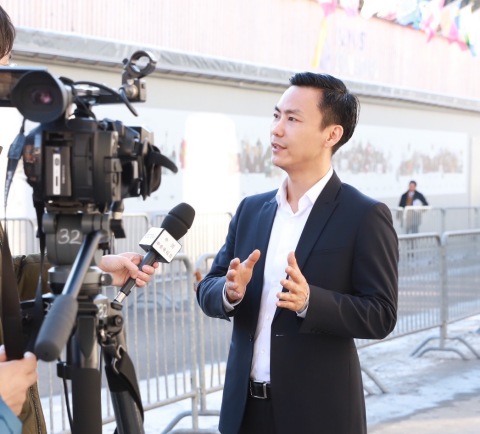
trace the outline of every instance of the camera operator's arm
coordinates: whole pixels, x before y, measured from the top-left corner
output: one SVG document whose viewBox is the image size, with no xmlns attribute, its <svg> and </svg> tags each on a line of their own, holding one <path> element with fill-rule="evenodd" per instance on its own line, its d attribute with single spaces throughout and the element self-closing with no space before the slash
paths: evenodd
<svg viewBox="0 0 480 434">
<path fill-rule="evenodd" d="M 31 353 L 25 353 L 24 359 L 7 361 L 3 344 L 0 348 L 0 397 L 10 408 L 18 416 L 27 397 L 27 389 L 37 381 L 37 361 L 35 355 Z"/>
<path fill-rule="evenodd" d="M 155 270 L 160 265 L 156 261 L 152 266 L 144 265 L 141 271 L 138 269 L 138 265 L 142 262 L 143 256 L 139 254 L 131 252 L 126 252 L 118 255 L 104 255 L 101 259 L 98 265 L 103 271 L 111 274 L 113 279 L 112 284 L 116 286 L 122 286 L 129 278 L 136 279 L 135 285 L 142 288 L 150 281 L 150 277 L 154 274 Z"/>
</svg>

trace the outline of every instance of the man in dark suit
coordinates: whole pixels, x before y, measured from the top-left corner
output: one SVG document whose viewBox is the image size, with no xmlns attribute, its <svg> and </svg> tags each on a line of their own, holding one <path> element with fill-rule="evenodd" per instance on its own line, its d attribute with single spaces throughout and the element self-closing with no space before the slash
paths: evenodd
<svg viewBox="0 0 480 434">
<path fill-rule="evenodd" d="M 389 208 L 341 182 L 331 166 L 331 155 L 352 137 L 359 115 L 359 103 L 340 80 L 328 75 L 307 72 L 294 75 L 275 108 L 271 132 L 272 163 L 288 175 L 278 190 L 245 198 L 240 204 L 230 224 L 225 244 L 218 253 L 207 276 L 200 282 L 197 292 L 198 303 L 207 315 L 234 321 L 230 350 L 227 365 L 219 428 L 222 434 L 366 434 L 365 404 L 360 366 L 354 338 L 382 339 L 392 331 L 396 322 L 398 285 L 398 244 Z"/>
</svg>

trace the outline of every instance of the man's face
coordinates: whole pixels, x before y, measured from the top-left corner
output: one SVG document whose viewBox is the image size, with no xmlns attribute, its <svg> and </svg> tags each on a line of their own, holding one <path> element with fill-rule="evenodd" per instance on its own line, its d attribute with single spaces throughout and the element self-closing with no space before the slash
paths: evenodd
<svg viewBox="0 0 480 434">
<path fill-rule="evenodd" d="M 414 183 L 409 183 L 409 191 L 414 192 L 416 189 L 416 184 Z"/>
<path fill-rule="evenodd" d="M 322 91 L 316 88 L 291 86 L 284 92 L 275 109 L 271 130 L 272 163 L 286 171 L 290 176 L 295 173 L 303 173 L 307 171 L 319 172 L 320 162 L 331 159 L 331 149 L 324 146 L 329 133 L 326 129 L 322 129 L 322 115 L 318 106 Z"/>
</svg>

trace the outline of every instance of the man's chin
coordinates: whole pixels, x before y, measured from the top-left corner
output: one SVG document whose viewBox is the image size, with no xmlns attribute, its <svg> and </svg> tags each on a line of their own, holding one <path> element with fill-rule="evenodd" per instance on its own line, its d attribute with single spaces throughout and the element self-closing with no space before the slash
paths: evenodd
<svg viewBox="0 0 480 434">
<path fill-rule="evenodd" d="M 285 170 L 284 168 L 284 164 L 282 164 L 282 162 L 280 158 L 274 156 L 271 158 L 271 162 L 273 166 L 279 168 L 283 170 Z"/>
</svg>

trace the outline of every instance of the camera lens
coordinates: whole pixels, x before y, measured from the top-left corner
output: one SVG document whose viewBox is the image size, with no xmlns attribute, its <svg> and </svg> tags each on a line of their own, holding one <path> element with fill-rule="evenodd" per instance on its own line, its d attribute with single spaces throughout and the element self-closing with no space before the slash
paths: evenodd
<svg viewBox="0 0 480 434">
<path fill-rule="evenodd" d="M 52 94 L 50 90 L 48 89 L 37 89 L 32 93 L 31 98 L 32 103 L 36 105 L 50 105 L 52 104 L 54 99 Z"/>
<path fill-rule="evenodd" d="M 66 114 L 66 109 L 72 102 L 72 94 L 70 86 L 64 85 L 62 81 L 54 77 L 45 70 L 39 70 L 33 69 L 23 74 L 11 91 L 11 99 L 12 103 L 26 119 L 35 122 L 52 122 Z"/>
</svg>

